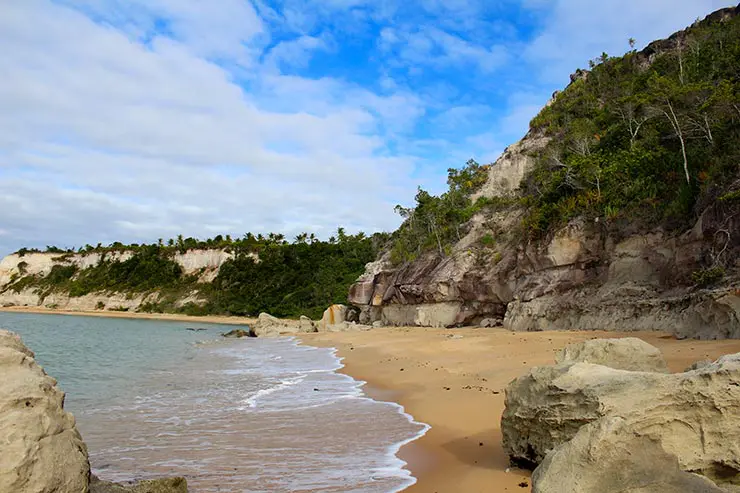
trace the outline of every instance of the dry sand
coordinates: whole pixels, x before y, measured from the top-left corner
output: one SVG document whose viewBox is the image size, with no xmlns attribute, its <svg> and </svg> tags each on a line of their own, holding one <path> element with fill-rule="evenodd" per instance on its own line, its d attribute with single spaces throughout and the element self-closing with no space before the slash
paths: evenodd
<svg viewBox="0 0 740 493">
<path fill-rule="evenodd" d="M 639 337 L 661 349 L 672 372 L 681 371 L 697 360 L 715 359 L 724 354 L 740 352 L 740 340 L 716 341 L 678 340 L 662 333 L 564 332 L 515 333 L 500 329 L 463 329 L 383 328 L 365 332 L 326 333 L 301 335 L 302 342 L 313 346 L 336 347 L 345 364 L 344 373 L 368 382 L 367 393 L 374 397 L 398 402 L 417 420 L 432 425 L 431 429 L 423 438 L 401 449 L 400 456 L 409 463 L 409 468 L 418 479 L 417 484 L 406 490 L 411 493 L 530 492 L 529 472 L 510 468 L 501 445 L 500 419 L 504 406 L 504 390 L 508 382 L 535 366 L 554 363 L 554 353 L 569 343 L 597 337 Z"/>
<path fill-rule="evenodd" d="M 81 316 L 116 318 L 145 319 L 171 321 L 177 321 L 209 323 L 231 325 L 247 325 L 256 322 L 256 318 L 217 316 L 191 316 L 180 314 L 172 314 L 150 313 L 106 311 L 80 311 L 51 309 L 40 307 L 0 307 L 0 312 L 27 313 Z"/>
</svg>

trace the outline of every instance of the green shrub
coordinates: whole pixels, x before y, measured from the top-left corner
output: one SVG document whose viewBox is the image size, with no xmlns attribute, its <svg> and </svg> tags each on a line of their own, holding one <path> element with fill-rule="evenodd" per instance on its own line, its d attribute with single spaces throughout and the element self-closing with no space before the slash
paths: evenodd
<svg viewBox="0 0 740 493">
<path fill-rule="evenodd" d="M 697 287 L 704 288 L 712 286 L 722 281 L 725 275 L 725 269 L 721 267 L 715 267 L 692 272 L 692 280 Z"/>
<path fill-rule="evenodd" d="M 483 246 L 487 247 L 491 247 L 495 245 L 496 241 L 493 235 L 489 233 L 485 234 L 480 240 L 480 242 Z"/>
</svg>

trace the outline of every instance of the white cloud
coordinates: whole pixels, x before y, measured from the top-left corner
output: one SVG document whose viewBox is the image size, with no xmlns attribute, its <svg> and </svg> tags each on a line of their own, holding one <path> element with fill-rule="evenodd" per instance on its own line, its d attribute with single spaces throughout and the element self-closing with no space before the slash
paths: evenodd
<svg viewBox="0 0 740 493">
<path fill-rule="evenodd" d="M 278 3 L 259 0 L 0 0 L 0 107 L 0 254 L 21 246 L 66 245 L 117 241 L 151 241 L 181 233 L 190 236 L 276 231 L 292 235 L 306 229 L 327 237 L 337 225 L 369 231 L 394 228 L 398 223 L 391 206 L 412 201 L 417 183 L 435 192 L 443 191 L 446 168 L 461 165 L 471 156 L 486 163 L 525 132 L 529 120 L 576 67 L 602 52 L 622 53 L 630 36 L 642 43 L 673 32 L 724 3 L 711 0 L 667 0 L 588 3 L 584 0 L 523 1 L 429 0 L 408 3 L 397 0 L 282 0 Z M 528 42 L 507 15 L 521 7 L 531 9 L 521 15 L 542 22 Z M 331 66 L 333 76 L 312 71 L 313 66 Z"/>
<path fill-rule="evenodd" d="M 481 46 L 466 40 L 461 37 L 429 25 L 413 29 L 384 28 L 381 32 L 378 46 L 387 53 L 396 52 L 398 59 L 413 66 L 426 66 L 438 69 L 444 69 L 452 67 L 463 68 L 467 66 L 472 66 L 484 73 L 490 73 L 503 66 L 509 58 L 508 50 L 502 45 Z"/>
<path fill-rule="evenodd" d="M 0 173 L 7 175 L 0 186 L 3 215 L 1 227 L 11 233 L 4 236 L 0 248 L 17 248 L 21 243 L 42 244 L 54 242 L 72 244 L 123 239 L 148 240 L 173 234 L 206 235 L 217 232 L 239 234 L 248 230 L 293 232 L 314 225 L 317 233 L 329 233 L 337 224 L 370 230 L 393 228 L 398 223 L 392 211 L 393 196 L 413 194 L 414 185 L 410 179 L 414 158 L 389 155 L 377 128 L 398 126 L 420 114 L 418 102 L 406 94 L 380 96 L 341 81 L 329 79 L 311 80 L 271 73 L 256 77 L 276 97 L 292 101 L 292 108 L 270 109 L 270 97 L 255 83 L 255 92 L 244 92 L 223 68 L 207 61 L 185 43 L 158 36 L 148 46 L 133 41 L 125 32 L 94 22 L 81 13 L 49 3 L 34 2 L 6 5 L 0 20 L 0 71 L 7 75 L 0 79 L 0 144 L 7 152 L 0 154 Z"/>
<path fill-rule="evenodd" d="M 537 70 L 540 80 L 546 83 L 567 84 L 567 75 L 575 71 L 577 67 L 587 68 L 589 59 L 597 57 L 603 52 L 613 55 L 621 55 L 629 49 L 628 41 L 631 37 L 636 39 L 638 48 L 656 39 L 666 37 L 712 11 L 733 4 L 725 0 L 634 0 L 593 2 L 589 0 L 556 0 L 548 3 L 538 0 L 527 0 L 525 6 L 546 10 L 540 14 L 546 17 L 544 28 L 526 48 L 524 56 Z"/>
</svg>

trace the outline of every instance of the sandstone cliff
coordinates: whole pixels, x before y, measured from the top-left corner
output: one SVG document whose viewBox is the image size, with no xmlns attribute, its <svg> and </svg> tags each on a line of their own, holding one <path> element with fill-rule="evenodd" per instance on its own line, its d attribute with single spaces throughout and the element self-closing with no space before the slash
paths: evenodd
<svg viewBox="0 0 740 493">
<path fill-rule="evenodd" d="M 141 293 L 101 291 L 78 296 L 72 296 L 64 290 L 45 291 L 35 286 L 19 289 L 9 288 L 14 281 L 24 276 L 37 276 L 41 278 L 49 275 L 55 267 L 73 266 L 79 271 L 96 267 L 102 262 L 124 262 L 133 256 L 133 252 L 124 252 L 63 254 L 47 253 L 28 253 L 24 255 L 12 254 L 0 260 L 0 306 L 40 306 L 72 311 L 90 311 L 98 309 L 137 310 L 143 303 L 155 303 L 161 296 L 157 290 Z M 187 276 L 197 276 L 199 284 L 213 281 L 224 263 L 234 258 L 233 253 L 220 249 L 194 249 L 172 255 L 172 260 L 182 268 L 182 273 Z M 181 295 L 177 301 L 180 306 L 190 302 L 197 303 L 199 300 L 197 288 Z"/>
<path fill-rule="evenodd" d="M 530 331 L 550 329 L 663 330 L 681 337 L 714 338 L 740 338 L 740 200 L 740 168 L 735 163 L 720 185 L 703 186 L 701 172 L 695 182 L 702 192 L 692 211 L 685 214 L 681 228 L 667 221 L 616 220 L 608 216 L 610 209 L 602 207 L 600 213 L 577 215 L 536 237 L 521 229 L 529 202 L 523 194 L 543 194 L 531 183 L 537 159 L 553 161 L 552 172 L 561 173 L 566 167 L 559 155 L 547 156 L 559 148 L 550 143 L 571 131 L 566 128 L 553 133 L 534 126 L 522 140 L 506 149 L 501 157 L 487 169 L 487 181 L 470 197 L 473 201 L 483 198 L 505 205 L 492 209 L 484 209 L 458 228 L 458 236 L 445 253 L 427 249 L 412 261 L 394 263 L 390 251 L 371 264 L 350 290 L 349 301 L 361 309 L 360 323 L 368 324 L 377 321 L 393 325 L 448 326 L 501 323 L 506 329 Z M 644 71 L 663 53 L 687 47 L 687 30 L 653 43 L 627 61 Z M 572 186 L 572 208 L 578 207 L 578 200 L 597 202 L 602 192 L 597 173 L 591 196 L 583 190 L 593 185 L 572 177 L 568 168 L 562 186 Z M 720 10 L 690 29 L 708 26 L 723 35 L 724 24 L 736 23 L 740 7 Z M 570 152 L 570 145 L 582 145 L 582 162 L 592 157 L 588 146 L 598 146 L 600 135 L 586 134 L 586 141 L 563 142 L 560 148 Z M 650 107 L 641 118 L 656 124 L 656 132 L 661 129 Z M 721 273 L 721 282 L 704 284 L 702 276 Z M 582 71 L 571 79 L 576 88 L 589 73 Z M 733 115 L 728 122 L 737 133 L 737 119 Z M 720 194 L 736 202 L 718 200 Z"/>
</svg>

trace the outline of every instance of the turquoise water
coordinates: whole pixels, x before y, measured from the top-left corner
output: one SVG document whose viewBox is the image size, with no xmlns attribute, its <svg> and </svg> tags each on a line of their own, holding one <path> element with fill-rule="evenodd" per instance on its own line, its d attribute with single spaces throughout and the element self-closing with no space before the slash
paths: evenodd
<svg viewBox="0 0 740 493">
<path fill-rule="evenodd" d="M 305 347 L 288 338 L 227 340 L 219 336 L 234 326 L 111 318 L 0 313 L 0 326 L 19 333 L 44 368 L 67 394 L 66 409 L 73 413 L 89 449 L 93 471 L 105 479 L 121 481 L 176 474 L 187 476 L 192 492 L 244 492 L 333 491 L 396 492 L 415 482 L 395 455 L 400 445 L 423 435 L 427 427 L 414 421 L 395 404 L 377 402 L 363 396 L 360 383 L 335 371 L 342 365 L 331 350 Z"/>
</svg>

